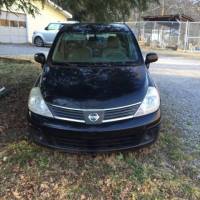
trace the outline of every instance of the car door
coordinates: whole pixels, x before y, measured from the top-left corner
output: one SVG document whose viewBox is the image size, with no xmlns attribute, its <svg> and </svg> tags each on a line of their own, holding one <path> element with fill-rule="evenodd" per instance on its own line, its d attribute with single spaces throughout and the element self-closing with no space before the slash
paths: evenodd
<svg viewBox="0 0 200 200">
<path fill-rule="evenodd" d="M 46 43 L 51 44 L 52 44 L 61 26 L 61 24 L 59 23 L 51 23 L 45 28 L 44 35 L 44 36 Z"/>
</svg>

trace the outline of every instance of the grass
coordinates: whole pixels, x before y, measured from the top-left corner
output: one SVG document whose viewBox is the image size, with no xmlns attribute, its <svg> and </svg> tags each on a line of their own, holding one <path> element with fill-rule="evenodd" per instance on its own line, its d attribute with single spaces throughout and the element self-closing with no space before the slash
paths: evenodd
<svg viewBox="0 0 200 200">
<path fill-rule="evenodd" d="M 196 200 L 200 199 L 200 182 L 197 178 L 200 173 L 199 167 L 193 163 L 200 160 L 200 147 L 197 147 L 192 153 L 187 153 L 186 148 L 181 138 L 181 130 L 177 129 L 173 120 L 173 116 L 168 116 L 167 112 L 163 113 L 163 124 L 159 141 L 153 146 L 138 151 L 108 154 L 92 155 L 86 155 L 61 153 L 29 143 L 26 139 L 26 106 L 29 91 L 41 69 L 30 63 L 22 63 L 0 61 L 0 70 L 1 84 L 5 85 L 10 91 L 9 95 L 0 100 L 0 119 L 0 199 L 53 199 L 129 199 L 146 200 L 181 199 Z"/>
</svg>

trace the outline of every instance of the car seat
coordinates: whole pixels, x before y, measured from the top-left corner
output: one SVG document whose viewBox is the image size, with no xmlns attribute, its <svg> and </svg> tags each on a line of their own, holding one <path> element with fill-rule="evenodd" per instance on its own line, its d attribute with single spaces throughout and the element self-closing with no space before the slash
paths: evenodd
<svg viewBox="0 0 200 200">
<path fill-rule="evenodd" d="M 127 54 L 126 56 L 125 50 L 121 45 L 121 43 L 118 37 L 113 36 L 109 36 L 111 37 L 108 37 L 107 43 L 107 47 L 104 49 L 103 54 L 104 58 L 111 60 L 122 60 L 127 59 Z"/>
</svg>

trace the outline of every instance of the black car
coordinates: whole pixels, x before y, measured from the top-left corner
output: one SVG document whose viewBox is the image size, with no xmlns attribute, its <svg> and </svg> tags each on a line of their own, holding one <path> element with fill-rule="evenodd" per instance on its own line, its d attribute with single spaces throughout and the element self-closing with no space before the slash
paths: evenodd
<svg viewBox="0 0 200 200">
<path fill-rule="evenodd" d="M 158 57 L 155 53 L 147 54 L 145 62 L 133 32 L 126 24 L 114 24 L 76 24 L 64 26 L 58 34 L 51 48 L 47 60 L 44 54 L 40 53 L 35 55 L 35 60 L 42 64 L 42 72 L 31 91 L 28 106 L 28 118 L 31 138 L 37 143 L 69 152 L 104 152 L 120 150 L 126 150 L 154 143 L 158 137 L 161 117 L 160 108 L 160 98 L 158 90 L 148 71 L 149 63 L 157 61 Z"/>
</svg>

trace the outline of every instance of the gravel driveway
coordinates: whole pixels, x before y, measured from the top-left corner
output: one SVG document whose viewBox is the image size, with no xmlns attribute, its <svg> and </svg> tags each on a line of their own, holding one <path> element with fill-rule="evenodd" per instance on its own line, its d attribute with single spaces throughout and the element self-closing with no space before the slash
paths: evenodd
<svg viewBox="0 0 200 200">
<path fill-rule="evenodd" d="M 182 129 L 183 137 L 182 137 L 187 145 L 192 148 L 200 147 L 200 84 L 200 60 L 191 59 L 187 59 L 182 57 L 172 57 L 162 56 L 159 60 L 159 62 L 150 66 L 151 68 L 151 72 L 156 82 L 160 89 L 162 98 L 162 105 L 163 112 L 167 111 L 171 115 L 168 117 L 173 116 L 174 122 L 178 128 Z"/>
</svg>

